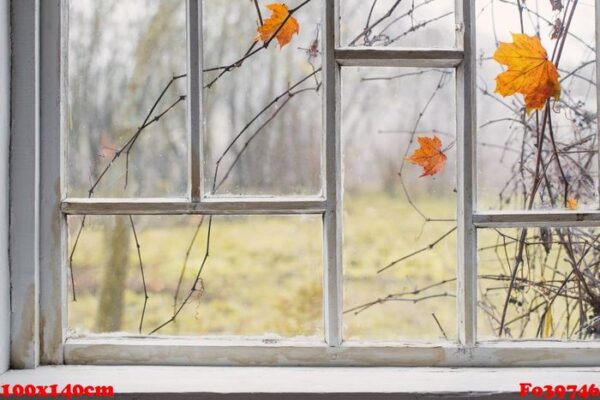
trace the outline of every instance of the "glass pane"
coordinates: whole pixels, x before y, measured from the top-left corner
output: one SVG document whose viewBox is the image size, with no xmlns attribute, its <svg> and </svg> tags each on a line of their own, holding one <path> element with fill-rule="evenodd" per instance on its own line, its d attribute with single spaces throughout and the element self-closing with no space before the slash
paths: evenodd
<svg viewBox="0 0 600 400">
<path fill-rule="evenodd" d="M 413 0 L 409 1 L 393 0 L 340 0 L 341 25 L 341 43 L 345 46 L 382 46 L 450 48 L 455 46 L 455 28 L 454 1 L 446 0 Z"/>
<path fill-rule="evenodd" d="M 244 195 L 257 196 L 280 195 L 312 195 L 321 193 L 321 65 L 320 42 L 321 2 L 314 0 L 304 4 L 300 1 L 287 2 L 290 9 L 301 7 L 291 15 L 299 24 L 299 33 L 292 36 L 290 42 L 281 46 L 275 40 L 265 49 L 262 41 L 256 41 L 259 16 L 254 2 L 245 0 L 204 0 L 203 7 L 204 84 L 206 88 L 204 99 L 204 162 L 205 192 L 209 195 Z M 267 7 L 271 2 L 257 1 L 260 16 L 267 25 L 272 13 Z"/>
<path fill-rule="evenodd" d="M 478 102 L 478 180 L 480 209 L 596 209 L 598 205 L 598 176 L 597 109 L 595 47 L 595 19 L 594 2 L 548 1 L 539 3 L 521 2 L 523 26 L 521 30 L 519 9 L 514 1 L 504 2 L 477 0 L 478 15 L 477 35 L 479 63 Z M 517 93 L 503 96 L 497 92 L 496 78 L 509 68 L 493 58 L 501 42 L 510 43 L 507 48 L 512 50 L 514 40 L 511 34 L 522 32 L 529 36 L 528 42 L 534 44 L 539 40 L 538 50 L 524 54 L 537 62 L 523 72 L 524 82 L 529 82 L 530 89 L 521 87 Z M 545 66 L 553 70 L 557 65 L 558 79 L 561 91 L 558 101 L 551 97 L 546 106 L 544 100 L 555 93 L 550 75 L 537 75 Z M 518 83 L 512 75 L 501 75 L 510 83 Z M 573 17 L 570 26 L 561 22 L 572 13 Z M 545 50 L 548 60 L 543 58 L 543 50 L 539 51 L 539 43 Z M 551 81 L 550 91 L 543 85 Z M 553 11 L 553 5 L 565 7 Z M 511 70 L 517 70 L 519 66 L 513 65 Z M 541 100 L 535 101 L 536 96 L 541 96 Z"/>
<path fill-rule="evenodd" d="M 214 217 L 211 226 L 210 254 L 203 268 L 195 291 L 191 290 L 201 267 L 206 248 L 209 218 L 196 216 L 133 216 L 144 272 L 142 277 L 134 233 L 128 216 L 88 217 L 74 253 L 73 272 L 77 302 L 69 301 L 69 325 L 72 335 L 117 332 L 137 334 L 143 313 L 142 333 L 147 334 L 166 324 L 153 334 L 207 336 L 241 335 L 277 338 L 284 337 L 310 336 L 322 341 L 322 229 L 320 216 Z M 81 224 L 81 217 L 69 217 L 70 246 L 72 250 Z M 149 298 L 144 314 L 144 279 Z M 175 322 L 168 322 L 179 309 Z"/>
<path fill-rule="evenodd" d="M 345 339 L 352 340 L 444 339 L 452 340 L 456 337 L 455 290 L 456 243 L 455 228 L 456 196 L 455 191 L 455 126 L 454 71 L 449 69 L 343 68 L 342 73 L 342 121 L 344 181 L 344 310 Z M 437 160 L 439 171 L 423 177 L 423 168 L 406 160 L 419 148 L 418 140 L 428 139 L 435 142 L 436 138 L 442 143 L 432 157 L 446 157 L 447 161 Z"/>
<path fill-rule="evenodd" d="M 527 339 L 546 339 L 593 340 L 598 337 L 600 325 L 600 309 L 598 305 L 600 253 L 598 247 L 600 232 L 599 228 L 529 228 L 525 229 L 482 229 L 479 233 L 479 297 L 478 330 L 480 338 Z"/>
<path fill-rule="evenodd" d="M 135 137 L 139 127 L 143 127 L 146 116 L 164 88 L 174 75 L 186 74 L 186 35 L 185 0 L 102 0 L 77 0 L 69 2 L 67 113 L 66 139 L 67 143 L 66 182 L 68 195 L 72 197 L 86 197 L 91 189 L 97 197 L 161 197 L 185 195 L 187 186 L 187 146 L 185 101 L 178 101 L 185 93 L 185 77 L 178 79 L 159 102 L 151 118 L 176 105 L 156 122 L 152 122 Z"/>
</svg>

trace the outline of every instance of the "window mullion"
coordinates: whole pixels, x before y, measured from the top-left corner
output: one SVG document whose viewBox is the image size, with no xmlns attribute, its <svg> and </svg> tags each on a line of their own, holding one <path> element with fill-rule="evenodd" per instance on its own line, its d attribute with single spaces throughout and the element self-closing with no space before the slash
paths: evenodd
<svg viewBox="0 0 600 400">
<path fill-rule="evenodd" d="M 472 347 L 476 341 L 477 285 L 477 235 L 473 220 L 476 190 L 475 167 L 476 119 L 476 92 L 475 33 L 474 0 L 456 0 L 457 47 L 462 48 L 464 52 L 464 58 L 462 64 L 457 68 L 456 75 L 457 139 L 457 191 L 458 195 L 457 210 L 458 246 L 457 295 L 458 330 L 459 342 L 462 346 Z"/>
<path fill-rule="evenodd" d="M 40 212 L 39 232 L 40 242 L 39 246 L 40 280 L 40 363 L 45 364 L 61 364 L 63 360 L 63 346 L 66 335 L 67 323 L 67 282 L 64 262 L 67 258 L 66 217 L 60 213 L 61 200 L 63 196 L 62 182 L 63 160 L 62 124 L 65 117 L 66 103 L 54 100 L 61 97 L 66 71 L 66 52 L 64 48 L 68 37 L 67 33 L 66 16 L 68 4 L 62 0 L 39 1 L 40 13 L 40 142 Z"/>
<path fill-rule="evenodd" d="M 201 53 L 202 34 L 201 29 L 202 11 L 201 0 L 186 0 L 187 39 L 187 112 L 187 129 L 189 149 L 189 158 L 188 162 L 190 185 L 190 195 L 192 201 L 199 201 L 202 190 L 201 167 L 201 108 L 202 104 L 201 97 L 201 86 L 202 78 L 201 67 L 202 51 Z"/>
<path fill-rule="evenodd" d="M 328 345 L 333 346 L 339 346 L 342 341 L 342 203 L 341 143 L 339 117 L 340 93 L 340 67 L 335 60 L 335 49 L 338 37 L 337 30 L 339 6 L 338 0 L 325 0 L 323 10 L 323 64 L 325 156 L 326 208 L 324 215 L 324 308 L 325 338 Z"/>
</svg>

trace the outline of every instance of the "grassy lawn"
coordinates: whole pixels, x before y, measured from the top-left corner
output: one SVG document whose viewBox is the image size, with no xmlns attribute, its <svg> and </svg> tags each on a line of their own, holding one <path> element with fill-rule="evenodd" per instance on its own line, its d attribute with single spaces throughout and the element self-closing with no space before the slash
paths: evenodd
<svg viewBox="0 0 600 400">
<path fill-rule="evenodd" d="M 202 275 L 204 290 L 194 294 L 175 322 L 162 329 L 159 333 L 171 335 L 192 335 L 311 336 L 322 337 L 322 226 L 320 216 L 288 216 L 216 217 L 213 222 L 210 255 Z M 453 222 L 431 222 L 424 225 L 423 220 L 400 195 L 382 194 L 348 193 L 345 200 L 344 275 L 344 308 L 348 309 L 393 293 L 409 291 L 455 276 L 455 233 L 433 248 L 380 274 L 377 270 L 391 261 L 427 245 L 452 228 Z M 96 333 L 100 295 L 106 272 L 114 273 L 114 250 L 120 246 L 126 255 L 124 280 L 124 306 L 120 331 L 137 334 L 144 296 L 135 243 L 131 235 L 114 235 L 117 225 L 129 227 L 128 217 L 89 217 L 73 261 L 78 301 L 69 303 L 69 325 L 74 334 Z M 144 323 L 144 333 L 170 318 L 173 312 L 174 296 L 187 247 L 199 220 L 197 216 L 173 217 L 136 216 L 134 220 L 138 231 L 149 297 Z M 428 293 L 441 296 L 419 302 L 389 302 L 377 305 L 359 314 L 345 313 L 345 339 L 440 339 L 442 334 L 431 313 L 435 313 L 450 341 L 456 337 L 454 283 L 450 283 Z M 178 302 L 188 293 L 204 254 L 207 227 L 205 223 L 191 252 Z M 453 218 L 454 203 L 429 197 L 417 200 L 429 217 Z M 70 219 L 72 233 L 78 226 L 79 218 Z"/>
</svg>

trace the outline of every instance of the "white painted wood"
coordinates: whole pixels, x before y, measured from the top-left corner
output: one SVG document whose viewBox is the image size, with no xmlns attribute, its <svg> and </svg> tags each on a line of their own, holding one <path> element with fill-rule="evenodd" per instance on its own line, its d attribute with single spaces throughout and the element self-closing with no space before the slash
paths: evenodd
<svg viewBox="0 0 600 400">
<path fill-rule="evenodd" d="M 456 70 L 456 91 L 457 123 L 456 127 L 457 141 L 457 234 L 458 238 L 457 303 L 458 331 L 459 342 L 466 347 L 474 346 L 476 339 L 477 293 L 477 236 L 473 220 L 473 213 L 475 208 L 476 184 L 475 148 L 477 127 L 476 110 L 476 66 L 475 23 L 474 0 L 457 0 L 455 4 L 456 10 L 457 36 L 457 47 L 464 50 L 464 60 Z"/>
<path fill-rule="evenodd" d="M 128 215 L 132 214 L 145 215 L 213 214 L 234 215 L 263 214 L 319 214 L 326 211 L 326 201 L 317 197 L 303 198 L 267 198 L 231 197 L 229 198 L 210 198 L 204 199 L 200 202 L 190 202 L 184 199 L 163 199 L 157 198 L 145 199 L 141 198 L 133 199 L 112 199 L 95 198 L 89 199 L 81 198 L 63 200 L 61 208 L 63 213 L 71 215 Z"/>
<path fill-rule="evenodd" d="M 327 208 L 324 215 L 324 271 L 323 275 L 325 339 L 329 346 L 339 346 L 342 341 L 342 326 L 343 294 L 342 283 L 343 279 L 342 246 L 343 235 L 342 228 L 343 209 L 342 194 L 342 151 L 340 121 L 340 68 L 336 61 L 335 49 L 338 29 L 339 0 L 325 0 L 323 4 L 323 69 L 324 117 L 323 130 L 325 134 L 324 144 L 325 154 L 325 169 Z"/>
<path fill-rule="evenodd" d="M 573 227 L 596 226 L 600 225 L 600 211 L 596 210 L 591 210 L 583 212 L 577 211 L 551 210 L 535 210 L 531 211 L 482 211 L 474 215 L 474 224 L 478 227 L 482 228 L 505 227 Z"/>
<path fill-rule="evenodd" d="M 461 367 L 474 366 L 478 367 L 553 366 L 600 366 L 600 342 L 562 342 L 558 341 L 530 342 L 526 341 L 500 342 L 485 342 L 471 348 L 453 344 L 401 343 L 347 343 L 334 347 L 306 341 L 270 340 L 266 343 L 260 340 L 224 339 L 219 340 L 174 338 L 129 338 L 125 340 L 117 338 L 68 339 L 65 345 L 65 363 L 71 364 L 116 365 L 195 365 L 248 366 L 253 365 L 276 366 L 382 366 Z"/>
<path fill-rule="evenodd" d="M 202 184 L 201 173 L 201 147 L 200 143 L 201 139 L 201 107 L 202 103 L 201 98 L 202 61 L 201 48 L 201 0 L 186 0 L 187 11 L 186 15 L 187 27 L 187 43 L 188 47 L 187 56 L 187 95 L 186 99 L 187 105 L 189 158 L 188 163 L 189 168 L 190 190 L 190 196 L 193 201 L 199 201 L 201 197 L 201 188 Z"/>
<path fill-rule="evenodd" d="M 8 252 L 9 200 L 9 155 L 10 131 L 10 10 L 10 2 L 6 0 L 0 0 L 0 61 L 0 87 L 0 375 L 9 368 L 10 346 L 10 281 Z"/>
<path fill-rule="evenodd" d="M 67 198 L 61 203 L 61 208 L 64 213 L 71 215 L 130 214 L 214 214 L 223 213 L 240 214 L 299 213 L 317 214 L 326 212 L 326 200 L 318 197 L 298 198 L 294 197 L 282 198 L 271 198 L 232 197 L 228 198 L 208 198 L 199 203 L 190 202 L 185 199 L 140 198 L 134 199 L 94 198 Z M 532 211 L 478 211 L 473 216 L 473 224 L 477 227 L 531 227 L 548 226 L 552 227 L 571 226 L 597 226 L 600 222 L 600 210 L 591 210 L 582 212 L 555 210 L 534 210 Z"/>
<path fill-rule="evenodd" d="M 35 368 L 39 361 L 39 286 L 39 249 L 38 245 L 39 223 L 39 166 L 38 162 L 39 150 L 39 97 L 38 66 L 39 4 L 38 0 L 21 0 L 12 2 L 12 100 L 11 154 L 10 177 L 11 182 L 10 201 L 10 253 L 12 293 L 11 334 L 11 368 Z"/>
<path fill-rule="evenodd" d="M 398 48 L 356 47 L 351 47 L 347 48 L 339 48 L 335 50 L 335 57 L 342 66 L 368 66 L 381 67 L 385 66 L 402 67 L 455 67 L 460 64 L 463 58 L 463 51 L 454 49 L 422 49 L 414 48 L 406 49 Z"/>
<path fill-rule="evenodd" d="M 43 0 L 40 4 L 40 163 L 40 255 L 39 263 L 40 287 L 40 361 L 44 364 L 61 364 L 63 359 L 63 345 L 66 328 L 66 281 L 66 268 L 64 262 L 67 258 L 66 219 L 61 213 L 60 206 L 63 195 L 62 183 L 63 156 L 61 127 L 65 112 L 66 103 L 61 103 L 62 86 L 64 82 L 61 56 L 66 57 L 67 34 L 61 35 L 61 13 L 67 9 L 66 2 L 62 0 Z"/>
<path fill-rule="evenodd" d="M 183 398 L 176 395 L 187 395 L 187 399 L 284 399 L 288 398 L 299 399 L 326 399 L 329 393 L 333 399 L 392 399 L 397 400 L 412 399 L 424 399 L 507 398 L 492 394 L 519 393 L 519 382 L 531 382 L 537 384 L 573 384 L 579 386 L 597 381 L 600 368 L 507 368 L 503 369 L 481 368 L 448 369 L 444 368 L 352 368 L 337 367 L 327 368 L 203 367 L 64 366 L 60 367 L 42 367 L 35 371 L 12 371 L 1 378 L 6 384 L 63 385 L 76 382 L 85 385 L 113 385 L 119 398 L 153 398 L 162 399 Z M 136 396 L 126 397 L 127 393 Z"/>
</svg>

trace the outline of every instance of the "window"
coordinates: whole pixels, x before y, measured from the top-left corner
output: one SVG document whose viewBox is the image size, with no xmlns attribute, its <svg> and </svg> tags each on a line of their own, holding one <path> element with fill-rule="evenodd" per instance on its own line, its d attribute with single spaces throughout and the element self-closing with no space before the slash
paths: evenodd
<svg viewBox="0 0 600 400">
<path fill-rule="evenodd" d="M 597 364 L 600 359 L 596 340 L 597 284 L 598 164 L 597 59 L 594 3 L 571 0 L 545 2 L 534 9 L 530 3 L 463 0 L 384 1 L 324 0 L 288 1 L 289 15 L 264 37 L 257 28 L 284 11 L 263 1 L 171 0 L 55 1 L 41 7 L 40 242 L 40 344 L 35 333 L 20 336 L 27 345 L 39 346 L 41 363 L 92 364 L 196 364 L 476 366 Z M 549 50 L 547 63 L 558 66 L 559 81 L 538 77 L 536 89 L 551 90 L 541 101 L 521 86 L 513 93 L 494 94 L 495 78 L 512 65 L 492 56 L 501 45 L 510 47 L 513 40 L 528 40 Z M 410 156 L 433 145 L 437 162 L 432 165 Z M 300 31 L 279 37 L 297 22 Z M 534 35 L 510 37 L 510 31 Z"/>
</svg>

